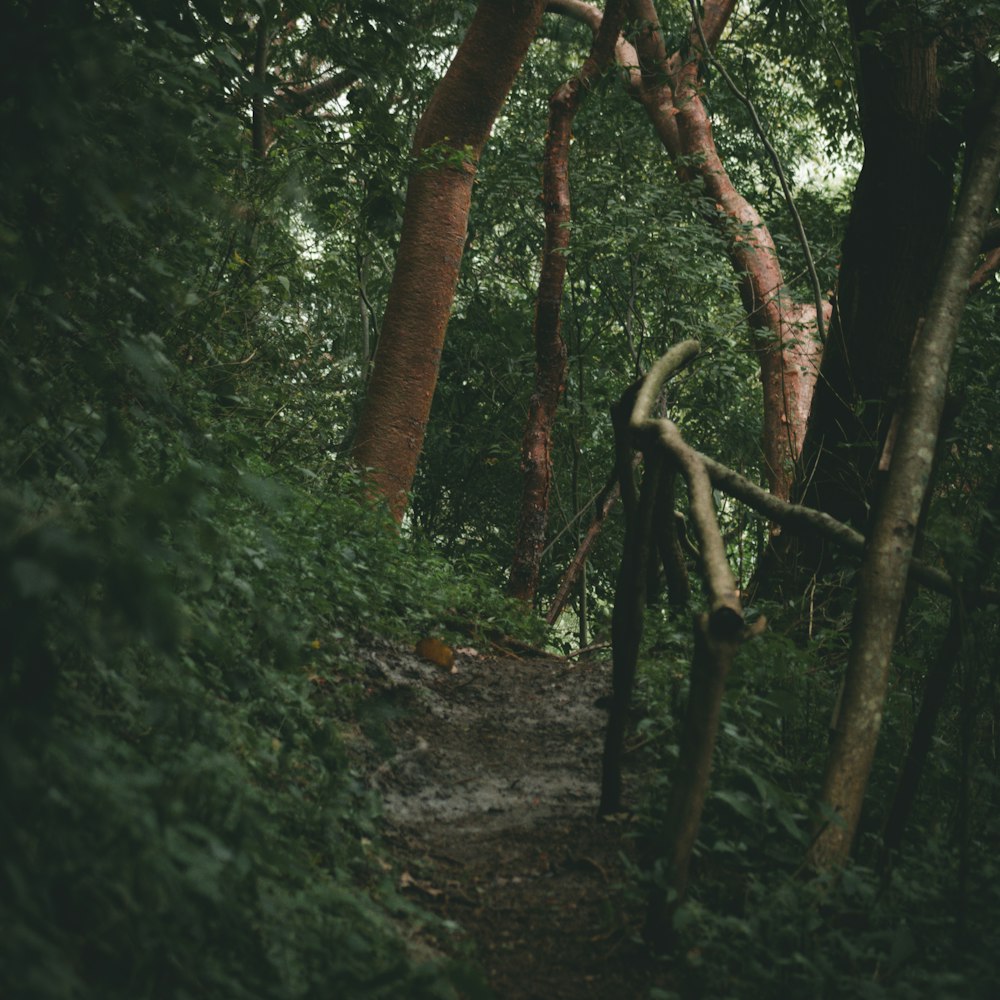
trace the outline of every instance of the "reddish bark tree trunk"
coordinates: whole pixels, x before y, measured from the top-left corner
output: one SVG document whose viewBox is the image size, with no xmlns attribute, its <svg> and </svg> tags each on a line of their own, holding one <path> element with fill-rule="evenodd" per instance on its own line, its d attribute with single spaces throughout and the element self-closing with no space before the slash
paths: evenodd
<svg viewBox="0 0 1000 1000">
<path fill-rule="evenodd" d="M 764 459 L 771 492 L 787 500 L 793 479 L 793 469 L 802 446 L 821 355 L 821 346 L 815 335 L 815 306 L 790 301 L 784 293 L 784 281 L 773 240 L 760 214 L 735 189 L 718 154 L 709 117 L 701 97 L 702 42 L 694 25 L 689 30 L 687 54 L 668 54 L 652 0 L 631 0 L 630 12 L 644 28 L 637 36 L 636 47 L 619 39 L 615 59 L 624 70 L 630 91 L 641 103 L 670 158 L 682 163 L 677 172 L 684 179 L 701 178 L 718 211 L 712 220 L 729 239 L 730 261 L 741 278 L 741 296 L 754 337 L 753 349 L 758 356 L 764 393 Z M 707 0 L 701 23 L 708 45 L 715 46 L 735 8 L 735 0 Z M 582 0 L 551 0 L 550 7 L 587 22 L 595 31 L 601 20 L 598 10 Z"/>
<path fill-rule="evenodd" d="M 740 276 L 741 297 L 754 338 L 753 349 L 758 356 L 763 388 L 765 469 L 771 491 L 784 500 L 789 497 L 794 476 L 794 466 L 802 446 L 822 347 L 816 337 L 815 306 L 792 302 L 784 293 L 784 281 L 775 245 L 766 224 L 753 206 L 735 189 L 717 152 L 709 116 L 701 97 L 702 44 L 695 27 L 690 28 L 688 54 L 667 56 L 655 8 L 650 0 L 633 0 L 634 13 L 647 26 L 636 42 L 644 74 L 641 98 L 648 114 L 657 118 L 667 114 L 677 122 L 677 151 L 667 151 L 685 158 L 685 172 L 699 176 L 708 195 L 714 199 L 718 214 L 715 221 L 729 239 L 731 265 Z M 703 30 L 709 46 L 719 40 L 735 7 L 735 0 L 708 0 L 704 7 Z"/>
<path fill-rule="evenodd" d="M 569 154 L 573 121 L 587 92 L 610 61 L 624 16 L 624 0 L 610 0 L 590 54 L 578 74 L 559 87 L 551 97 L 543 177 L 543 195 L 546 232 L 536 304 L 534 335 L 536 349 L 535 388 L 531 398 L 522 443 L 523 484 L 519 522 L 507 593 L 527 603 L 534 600 L 545 539 L 551 481 L 551 436 L 565 381 L 567 353 L 560 329 L 560 316 L 570 238 L 571 207 L 569 173 Z"/>
<path fill-rule="evenodd" d="M 608 514 L 620 495 L 618 484 L 614 484 L 599 502 L 595 513 L 571 561 L 564 572 L 554 597 L 546 615 L 546 622 L 551 626 L 559 619 L 572 592 L 573 587 L 581 575 L 591 550 L 599 535 Z"/>
<path fill-rule="evenodd" d="M 425 434 L 449 316 L 458 280 L 465 239 L 472 187 L 480 154 L 537 29 L 545 0 L 482 0 L 449 69 L 435 91 L 418 125 L 412 151 L 415 162 L 408 186 L 400 244 L 371 377 L 352 452 L 355 463 L 368 470 L 369 483 L 399 521 L 403 517 Z"/>
</svg>

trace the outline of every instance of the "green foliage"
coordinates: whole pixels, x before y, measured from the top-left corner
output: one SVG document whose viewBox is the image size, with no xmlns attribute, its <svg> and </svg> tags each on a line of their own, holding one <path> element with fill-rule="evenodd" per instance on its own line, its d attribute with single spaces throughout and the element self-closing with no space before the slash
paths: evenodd
<svg viewBox="0 0 1000 1000">
<path fill-rule="evenodd" d="M 475 165 L 476 161 L 471 144 L 459 148 L 451 145 L 444 139 L 421 150 L 417 160 L 416 169 L 420 171 L 427 170 L 448 169 L 461 171 Z"/>
<path fill-rule="evenodd" d="M 234 476 L 222 484 L 195 480 L 122 500 L 107 514 L 64 516 L 55 511 L 35 525 L 9 499 L 4 509 L 5 633 L 9 646 L 3 685 L 3 819 L 5 936 L 3 966 L 31 997 L 148 995 L 309 996 L 332 990 L 343 996 L 444 995 L 440 971 L 410 964 L 389 915 L 397 905 L 390 884 L 377 882 L 366 856 L 377 805 L 353 774 L 333 721 L 351 704 L 351 637 L 365 620 L 376 633 L 419 626 L 436 612 L 424 605 L 411 615 L 417 561 L 402 554 L 390 525 L 347 500 L 338 500 L 318 519 L 315 503 L 288 490 L 277 504 L 259 500 L 267 481 Z M 233 499 L 212 498 L 214 485 L 226 486 Z M 368 560 L 381 563 L 382 573 L 373 577 Z"/>
<path fill-rule="evenodd" d="M 147 5 L 8 5 L 0 21 L 5 125 L 24 142 L 3 144 L 0 223 L 0 651 L 0 992 L 9 997 L 445 997 L 475 985 L 468 971 L 410 956 L 402 924 L 415 916 L 374 858 L 378 804 L 353 769 L 338 730 L 359 697 L 357 643 L 375 634 L 405 639 L 480 612 L 508 625 L 511 611 L 475 574 L 458 574 L 420 540 L 400 537 L 391 522 L 364 502 L 359 483 L 334 466 L 322 423 L 349 419 L 332 363 L 335 338 L 313 332 L 336 314 L 319 309 L 312 261 L 299 244 L 295 158 L 278 153 L 267 167 L 248 163 L 244 132 L 212 70 L 223 42 L 237 52 L 240 40 L 215 5 L 191 5 L 184 17 Z"/>
<path fill-rule="evenodd" d="M 876 998 L 987 997 L 994 991 L 1000 899 L 994 855 L 996 782 L 991 757 L 982 757 L 965 778 L 975 790 L 964 819 L 955 773 L 961 773 L 960 750 L 971 723 L 960 724 L 961 692 L 949 696 L 912 824 L 913 834 L 890 870 L 874 871 L 880 845 L 879 831 L 893 796 L 897 762 L 904 756 L 923 677 L 941 637 L 940 609 L 915 608 L 900 656 L 858 851 L 860 861 L 837 876 L 812 877 L 801 865 L 817 813 L 816 794 L 828 742 L 828 728 L 839 679 L 834 667 L 843 660 L 847 637 L 832 630 L 806 644 L 771 631 L 742 648 L 728 687 L 709 795 L 696 848 L 690 893 L 675 915 L 677 997 L 776 997 L 859 996 Z M 690 643 L 685 629 L 665 618 L 650 628 L 640 689 L 645 711 L 638 731 L 648 767 L 640 814 L 647 871 L 639 875 L 641 885 L 659 877 L 665 863 L 658 856 L 683 714 Z M 964 684 L 984 693 L 995 685 L 969 651 Z M 992 641 L 993 622 L 969 618 L 972 651 Z M 765 608 L 771 621 L 780 620 L 781 608 Z"/>
<path fill-rule="evenodd" d="M 427 918 L 400 900 L 377 858 L 377 803 L 358 777 L 339 733 L 343 719 L 378 727 L 380 705 L 364 705 L 359 651 L 367 639 L 516 631 L 541 643 L 544 631 L 493 590 L 508 563 L 520 486 L 519 447 L 534 364 L 531 331 L 543 226 L 539 190 L 548 94 L 578 68 L 591 39 L 587 27 L 549 16 L 479 166 L 465 258 L 411 516 L 400 534 L 340 463 L 367 376 L 392 273 L 414 125 L 473 8 L 469 3 L 256 4 L 14 0 L 0 14 L 0 230 L 0 972 L 0 994 L 13 997 L 443 997 L 480 990 L 475 972 L 410 956 L 405 925 Z M 689 900 L 679 913 L 681 994 L 691 996 L 988 996 L 997 947 L 996 609 L 969 613 L 956 687 L 946 698 L 905 855 L 884 887 L 867 868 L 947 614 L 938 598 L 915 598 L 900 643 L 857 866 L 837 885 L 797 879 L 848 638 L 843 607 L 812 632 L 808 594 L 801 605 L 767 609 L 775 630 L 742 650 L 730 688 Z M 570 165 L 574 215 L 563 323 L 570 368 L 553 451 L 555 483 L 541 598 L 551 594 L 612 466 L 608 405 L 672 342 L 696 335 L 704 355 L 670 390 L 664 405 L 693 444 L 753 477 L 759 475 L 760 387 L 736 283 L 700 192 L 683 185 L 612 72 L 594 88 L 577 119 Z M 854 104 L 841 5 L 776 1 L 749 9 L 719 54 L 761 111 L 797 192 L 825 287 L 832 286 L 855 163 Z M 977 533 L 995 483 L 997 342 L 994 282 L 972 305 L 954 369 L 956 407 L 928 520 L 928 558 L 967 578 L 991 575 Z M 641 819 L 654 864 L 676 749 L 691 651 L 689 626 L 655 610 L 647 633 L 639 736 L 652 767 Z M 769 220 L 793 293 L 806 296 L 802 262 L 779 192 L 742 108 L 714 78 L 705 84 L 720 148 L 735 181 Z M 621 523 L 613 518 L 592 554 L 587 583 L 593 627 L 606 630 L 621 547 Z M 767 527 L 719 495 L 720 521 L 741 588 L 749 582 Z M 248 136 L 254 97 L 271 109 L 268 158 L 254 158 Z M 301 101 L 318 74 L 342 87 L 318 109 Z M 689 8 L 678 3 L 661 10 L 669 36 L 679 42 Z M 264 81 L 252 69 L 262 28 L 271 42 Z M 433 149 L 436 165 L 465 166 L 465 150 Z"/>
<path fill-rule="evenodd" d="M 710 912 L 700 901 L 684 904 L 676 920 L 683 944 L 679 996 L 712 998 L 738 996 L 782 997 L 853 996 L 870 998 L 989 997 L 995 989 L 996 901 L 994 890 L 980 883 L 964 900 L 955 897 L 951 854 L 942 844 L 930 843 L 918 858 L 896 871 L 887 885 L 870 870 L 853 865 L 836 881 L 798 881 L 762 871 L 750 877 L 743 888 L 741 908 L 731 913 Z M 962 906 L 975 920 L 975 930 L 956 922 L 953 915 Z"/>
</svg>

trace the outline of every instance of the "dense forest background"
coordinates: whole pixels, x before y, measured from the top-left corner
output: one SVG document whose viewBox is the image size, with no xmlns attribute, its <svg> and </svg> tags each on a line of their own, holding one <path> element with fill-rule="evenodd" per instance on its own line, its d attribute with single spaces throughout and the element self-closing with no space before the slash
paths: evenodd
<svg viewBox="0 0 1000 1000">
<path fill-rule="evenodd" d="M 424 913 L 400 894 L 379 846 L 379 798 L 359 773 L 343 734 L 369 718 L 357 651 L 374 641 L 474 643 L 505 635 L 552 653 L 606 655 L 636 511 L 614 496 L 644 476 L 617 440 L 610 410 L 669 347 L 695 337 L 701 350 L 654 403 L 692 446 L 774 496 L 819 509 L 870 537 L 866 557 L 715 488 L 712 496 L 741 614 L 762 625 L 741 647 L 728 681 L 689 884 L 671 873 L 672 803 L 698 640 L 690 616 L 714 600 L 700 528 L 685 554 L 692 594 L 661 598 L 651 565 L 634 697 L 642 787 L 631 806 L 641 847 L 634 888 L 668 908 L 669 934 L 651 934 L 684 996 L 990 996 L 995 988 L 1000 920 L 1000 687 L 997 626 L 999 332 L 995 187 L 979 229 L 951 224 L 996 139 L 997 6 L 817 0 L 607 5 L 604 37 L 600 8 L 581 3 L 366 2 L 15 0 L 0 12 L 0 455 L 0 993 L 13 997 L 486 996 L 470 959 L 417 957 L 402 942 Z M 863 627 L 866 608 L 883 606 L 872 553 L 889 470 L 926 398 L 905 378 L 962 233 L 975 242 L 953 317 L 961 319 L 910 539 L 880 565 L 899 578 L 899 612 Z M 499 112 L 481 124 L 485 145 L 434 132 L 449 97 L 446 72 L 486 17 L 509 19 L 524 41 L 484 51 L 508 62 L 509 94 L 482 51 L 470 65 Z M 442 253 L 416 222 L 421 192 L 451 197 L 456 184 L 472 199 L 466 216 L 433 206 L 420 217 L 456 227 Z M 885 640 L 881 689 L 852 688 L 867 627 Z M 866 794 L 860 817 L 838 819 L 837 766 Z M 438 341 L 401 310 L 403 271 L 413 265 L 421 312 Z M 422 383 L 384 382 L 412 347 L 430 374 Z M 381 474 L 401 419 L 413 470 Z M 911 546 L 937 585 L 906 584 Z M 868 764 L 853 758 L 855 723 L 871 735 Z M 570 123 L 562 162 L 551 144 L 562 108 Z M 552 194 L 561 162 L 573 208 Z M 675 504 L 693 522 L 684 482 Z M 451 291 L 427 279 L 453 269 Z"/>
</svg>

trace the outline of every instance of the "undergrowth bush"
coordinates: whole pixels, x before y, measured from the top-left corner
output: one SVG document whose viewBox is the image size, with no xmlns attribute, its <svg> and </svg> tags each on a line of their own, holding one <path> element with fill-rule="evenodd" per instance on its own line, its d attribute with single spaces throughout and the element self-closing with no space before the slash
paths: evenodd
<svg viewBox="0 0 1000 1000">
<path fill-rule="evenodd" d="M 937 766 L 928 766 L 919 829 L 889 870 L 876 870 L 880 849 L 879 824 L 892 797 L 896 768 L 884 765 L 874 773 L 855 863 L 835 877 L 810 875 L 804 865 L 829 736 L 830 712 L 837 696 L 837 668 L 847 637 L 833 631 L 806 643 L 772 631 L 742 647 L 729 680 L 709 791 L 696 848 L 688 896 L 675 913 L 675 992 L 653 992 L 656 998 L 783 998 L 852 997 L 907 1000 L 928 997 L 985 998 L 994 996 L 1000 949 L 1000 898 L 994 824 L 987 806 L 996 783 L 985 765 L 972 776 L 980 788 L 977 820 L 964 843 L 955 824 L 956 783 Z M 644 866 L 634 876 L 644 892 L 653 881 L 665 886 L 665 861 L 658 851 L 676 762 L 691 646 L 688 625 L 665 618 L 653 621 L 645 646 L 640 685 L 644 716 L 638 731 L 646 762 L 639 822 Z M 890 734 L 883 752 L 899 761 L 906 743 Z M 904 663 L 917 685 L 927 664 L 913 655 Z M 957 734 L 948 731 L 935 747 L 935 759 L 955 753 L 948 744 Z M 896 697 L 903 697 L 908 675 L 900 672 Z M 930 642 L 922 654 L 928 663 L 936 644 Z"/>
<path fill-rule="evenodd" d="M 368 856 L 377 804 L 351 771 L 336 725 L 352 703 L 356 645 L 370 635 L 411 635 L 448 619 L 465 600 L 471 609 L 483 597 L 417 541 L 401 539 L 385 517 L 359 504 L 350 477 L 317 496 L 241 468 L 245 462 L 170 434 L 154 398 L 142 397 L 144 419 L 159 415 L 157 445 L 144 457 L 147 428 L 127 415 L 116 429 L 136 446 L 109 450 L 100 430 L 79 463 L 67 455 L 66 437 L 39 428 L 32 369 L 48 370 L 49 358 L 27 366 L 3 349 L 4 370 L 12 374 L 5 425 L 33 423 L 36 430 L 5 435 L 3 462 L 9 468 L 45 467 L 0 492 L 0 632 L 4 646 L 0 676 L 0 824 L 3 994 L 12 997 L 257 997 L 449 995 L 448 970 L 409 959 L 394 914 L 403 905 Z M 86 406 L 65 387 L 59 406 Z"/>
<path fill-rule="evenodd" d="M 995 995 L 998 905 L 995 861 L 985 852 L 976 860 L 981 867 L 974 884 L 961 894 L 956 889 L 956 855 L 945 843 L 933 842 L 924 845 L 886 880 L 867 867 L 851 865 L 836 879 L 798 880 L 791 871 L 760 868 L 745 879 L 735 906 L 732 884 L 702 885 L 679 910 L 675 921 L 679 939 L 677 971 L 679 996 L 705 998 L 755 997 L 768 998 L 860 997 L 875 1000 L 917 1000 L 933 996 L 953 1000 L 984 1000 Z"/>
<path fill-rule="evenodd" d="M 192 514 L 160 523 L 160 538 L 128 536 L 128 522 L 146 521 L 152 496 L 87 516 L 76 510 L 25 511 L 4 495 L 2 629 L 7 645 L 2 682 L 2 923 L 7 929 L 1 944 L 5 996 L 204 996 L 249 997 L 446 995 L 444 971 L 409 961 L 392 914 L 400 903 L 366 857 L 377 805 L 350 769 L 335 724 L 348 702 L 335 683 L 316 687 L 317 670 L 337 682 L 351 677 L 351 636 L 365 611 L 375 632 L 389 610 L 406 605 L 415 566 L 398 553 L 398 541 L 383 529 L 382 591 L 368 590 L 357 560 L 307 572 L 307 541 L 333 551 L 353 534 L 360 547 L 366 516 L 349 502 L 337 501 L 319 530 L 303 540 L 280 528 L 295 521 L 286 505 L 277 516 L 236 496 L 235 504 L 189 484 Z M 200 552 L 169 536 L 212 536 Z"/>
<path fill-rule="evenodd" d="M 270 344 L 273 358 L 289 360 L 296 323 L 269 324 L 260 303 L 271 301 L 230 253 L 233 234 L 246 228 L 237 202 L 249 176 L 242 127 L 218 96 L 218 38 L 197 17 L 156 20 L 144 6 L 57 4 L 8 4 L 0 18 L 0 115 L 25 141 L 0 148 L 0 535 L 0 993 L 15 1000 L 143 998 L 443 997 L 479 987 L 464 965 L 411 956 L 403 937 L 415 913 L 374 858 L 377 804 L 348 760 L 337 726 L 359 695 L 357 649 L 371 635 L 409 640 L 485 610 L 501 627 L 512 622 L 509 609 L 477 574 L 456 572 L 418 539 L 401 537 L 386 515 L 363 503 L 359 484 L 308 436 L 322 418 L 336 418 L 334 395 L 307 397 L 311 410 L 281 426 L 271 407 L 243 406 L 228 375 L 250 339 Z M 298 400 L 285 369 L 258 368 L 244 388 Z M 268 232 L 263 222 L 248 243 L 266 259 Z"/>
<path fill-rule="evenodd" d="M 353 479 L 327 485 L 320 497 L 245 469 L 247 459 L 198 437 L 198 394 L 188 401 L 185 434 L 170 427 L 174 396 L 158 397 L 137 387 L 125 416 L 98 403 L 104 383 L 61 380 L 58 395 L 37 390 L 56 365 L 43 338 L 29 360 L 0 348 L 6 378 L 3 464 L 22 473 L 0 493 L 0 629 L 4 646 L 0 671 L 0 900 L 2 993 L 11 997 L 258 997 L 450 995 L 448 968 L 413 962 L 402 943 L 397 912 L 403 905 L 368 856 L 377 804 L 352 772 L 336 728 L 354 698 L 352 653 L 365 635 L 402 635 L 451 616 L 470 590 L 416 541 L 401 540 L 385 517 L 358 504 Z M 63 433 L 69 420 L 89 421 L 86 435 Z M 438 603 L 425 597 L 429 573 Z"/>
</svg>

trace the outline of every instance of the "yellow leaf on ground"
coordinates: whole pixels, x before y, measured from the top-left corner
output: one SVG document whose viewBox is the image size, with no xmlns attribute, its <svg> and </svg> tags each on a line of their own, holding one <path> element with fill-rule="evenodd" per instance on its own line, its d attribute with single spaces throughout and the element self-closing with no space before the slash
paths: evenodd
<svg viewBox="0 0 1000 1000">
<path fill-rule="evenodd" d="M 437 638 L 426 637 L 416 642 L 415 651 L 418 656 L 445 669 L 451 669 L 454 665 L 455 654 L 453 649 Z"/>
</svg>

